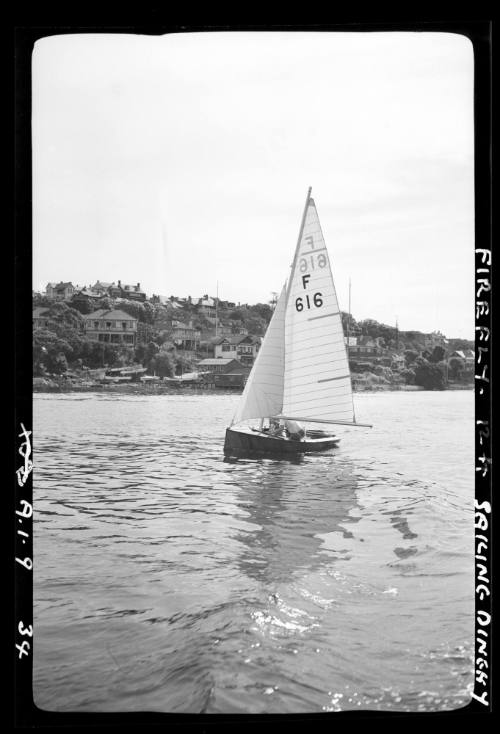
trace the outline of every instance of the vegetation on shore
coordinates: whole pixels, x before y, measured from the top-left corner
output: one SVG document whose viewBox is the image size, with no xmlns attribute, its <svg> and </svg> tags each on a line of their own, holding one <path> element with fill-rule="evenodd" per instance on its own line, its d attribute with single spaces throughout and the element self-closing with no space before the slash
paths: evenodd
<svg viewBox="0 0 500 734">
<path fill-rule="evenodd" d="M 47 325 L 33 329 L 33 373 L 35 377 L 61 376 L 71 372 L 82 375 L 89 370 L 137 365 L 160 377 L 171 377 L 196 370 L 197 362 L 207 356 L 208 341 L 203 342 L 198 352 L 187 352 L 176 346 L 172 339 L 172 319 L 190 323 L 203 334 L 214 336 L 214 323 L 203 316 L 188 301 L 182 309 L 174 311 L 170 305 L 147 302 L 121 301 L 116 307 L 112 299 L 102 299 L 98 308 L 119 308 L 138 320 L 136 346 L 96 342 L 85 336 L 83 315 L 92 312 L 93 307 L 85 302 L 73 305 L 63 302 L 54 302 L 38 294 L 34 298 L 33 305 L 47 308 L 44 318 Z M 431 351 L 426 348 L 426 334 L 416 331 L 404 332 L 371 319 L 357 321 L 343 312 L 344 333 L 377 340 L 380 357 L 364 358 L 349 356 L 355 389 L 382 389 L 384 385 L 414 385 L 429 389 L 443 389 L 451 383 L 462 384 L 473 383 L 473 371 L 460 359 L 448 358 L 455 350 L 473 349 L 473 342 L 461 339 L 447 339 L 447 349 L 436 345 Z M 229 308 L 219 307 L 218 318 L 239 323 L 250 335 L 263 336 L 272 315 L 270 304 L 259 303 Z M 390 359 L 399 354 L 398 366 Z"/>
<path fill-rule="evenodd" d="M 193 327 L 203 333 L 210 334 L 214 329 L 213 323 L 197 312 L 195 307 L 187 304 L 181 312 L 174 311 L 167 305 L 121 300 L 116 307 L 111 298 L 100 299 L 99 309 L 118 308 L 138 320 L 136 346 L 97 342 L 87 338 L 84 332 L 84 314 L 91 313 L 92 309 L 85 302 L 73 305 L 63 302 L 54 302 L 42 296 L 34 296 L 33 306 L 45 307 L 44 319 L 47 323 L 45 327 L 33 329 L 33 376 L 60 375 L 70 370 L 108 368 L 138 364 L 161 377 L 170 377 L 194 370 L 199 360 L 207 356 L 206 343 L 196 352 L 187 352 L 176 347 L 172 339 L 172 320 L 177 319 L 183 322 L 191 321 Z M 272 315 L 272 309 L 267 303 L 220 310 L 220 318 L 239 321 L 251 335 L 263 336 Z"/>
</svg>

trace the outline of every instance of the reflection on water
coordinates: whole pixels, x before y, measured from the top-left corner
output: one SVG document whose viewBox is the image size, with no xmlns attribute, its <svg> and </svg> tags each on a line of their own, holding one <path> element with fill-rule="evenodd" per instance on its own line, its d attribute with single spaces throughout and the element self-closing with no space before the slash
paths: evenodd
<svg viewBox="0 0 500 734">
<path fill-rule="evenodd" d="M 291 459 L 223 458 L 224 430 L 234 407 L 235 396 L 37 396 L 35 402 L 34 447 L 35 555 L 35 618 L 34 691 L 36 704 L 49 710 L 219 712 L 305 712 L 359 709 L 417 711 L 454 709 L 467 704 L 472 681 L 473 625 L 473 411 L 472 394 L 403 394 L 360 396 L 358 408 L 377 425 L 373 431 L 346 430 L 338 450 Z"/>
<path fill-rule="evenodd" d="M 349 517 L 349 512 L 356 504 L 355 481 L 352 471 L 340 468 L 340 462 L 331 456 L 325 461 L 316 456 L 302 459 L 300 469 L 291 469 L 289 461 L 269 460 L 252 477 L 245 472 L 235 477 L 238 487 L 238 506 L 248 512 L 249 519 L 258 529 L 251 532 L 242 532 L 239 537 L 245 549 L 238 559 L 238 563 L 243 572 L 270 586 L 290 580 L 322 564 L 324 560 L 322 534 L 339 532 L 345 537 L 353 537 L 347 527 L 350 523 L 357 522 L 357 518 Z"/>
</svg>

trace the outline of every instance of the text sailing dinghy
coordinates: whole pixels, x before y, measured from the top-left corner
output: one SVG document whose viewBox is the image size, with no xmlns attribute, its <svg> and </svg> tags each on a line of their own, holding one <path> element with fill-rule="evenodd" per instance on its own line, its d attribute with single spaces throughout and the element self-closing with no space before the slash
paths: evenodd
<svg viewBox="0 0 500 734">
<path fill-rule="evenodd" d="M 327 251 L 314 201 L 309 188 L 294 258 L 288 283 L 283 288 L 230 427 L 226 430 L 224 454 L 237 454 L 241 452 L 264 452 L 270 454 L 297 454 L 328 449 L 337 445 L 340 439 L 322 430 L 303 430 L 301 423 L 339 424 L 359 426 L 355 419 L 350 372 L 341 317 Z M 259 427 L 243 423 L 260 418 Z"/>
</svg>

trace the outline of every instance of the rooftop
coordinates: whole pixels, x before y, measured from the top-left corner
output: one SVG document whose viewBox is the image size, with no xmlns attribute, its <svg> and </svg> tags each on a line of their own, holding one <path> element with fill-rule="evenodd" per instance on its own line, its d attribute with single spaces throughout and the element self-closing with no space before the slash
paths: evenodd
<svg viewBox="0 0 500 734">
<path fill-rule="evenodd" d="M 207 358 L 202 360 L 197 364 L 200 366 L 208 366 L 225 365 L 229 364 L 233 362 L 238 362 L 233 358 Z"/>
<path fill-rule="evenodd" d="M 55 288 L 68 287 L 73 287 L 73 284 L 70 282 L 62 282 L 62 281 L 58 283 L 49 283 L 47 287 L 51 286 L 51 287 Z"/>
<path fill-rule="evenodd" d="M 95 298 L 102 298 L 102 294 L 101 293 L 88 288 L 84 288 L 75 292 L 74 296 L 82 295 Z"/>
<path fill-rule="evenodd" d="M 473 350 L 469 349 L 465 349 L 463 350 L 457 350 L 452 353 L 452 356 L 457 355 L 463 359 L 469 358 L 475 358 L 475 354 Z"/>
<path fill-rule="evenodd" d="M 91 313 L 84 315 L 84 318 L 86 321 L 98 319 L 123 320 L 136 321 L 138 320 L 131 316 L 127 313 L 121 310 L 116 309 L 110 310 L 103 309 L 99 309 Z"/>
<path fill-rule="evenodd" d="M 234 335 L 222 336 L 218 337 L 211 342 L 216 345 L 225 342 L 235 345 L 237 345 L 244 341 L 248 341 L 251 343 L 258 343 L 260 338 L 252 335 Z"/>
<path fill-rule="evenodd" d="M 213 307 L 215 306 L 215 302 L 213 298 L 209 297 L 205 294 L 204 296 L 200 298 L 196 298 L 192 299 L 192 301 L 193 305 L 204 306 Z"/>
</svg>

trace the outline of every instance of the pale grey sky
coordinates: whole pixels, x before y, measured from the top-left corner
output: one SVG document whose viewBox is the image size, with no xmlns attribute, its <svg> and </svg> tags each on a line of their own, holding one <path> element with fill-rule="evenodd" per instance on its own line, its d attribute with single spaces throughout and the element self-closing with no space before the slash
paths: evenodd
<svg viewBox="0 0 500 734">
<path fill-rule="evenodd" d="M 474 337 L 473 50 L 467 37 L 437 33 L 227 33 L 174 34 L 160 37 L 100 34 L 54 36 L 37 42 L 33 56 L 33 140 L 34 288 L 43 290 L 48 281 L 70 280 L 82 286 L 99 280 L 141 284 L 148 294 L 215 295 L 218 280 L 221 299 L 253 303 L 267 301 L 283 284 L 291 264 L 307 189 L 311 185 L 331 260 L 341 308 L 347 311 L 349 276 L 352 281 L 352 313 L 356 319 L 372 318 L 407 329 L 440 330 L 452 337 Z"/>
</svg>

